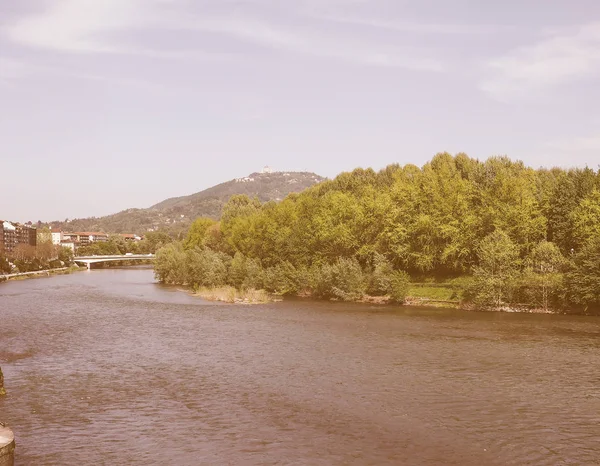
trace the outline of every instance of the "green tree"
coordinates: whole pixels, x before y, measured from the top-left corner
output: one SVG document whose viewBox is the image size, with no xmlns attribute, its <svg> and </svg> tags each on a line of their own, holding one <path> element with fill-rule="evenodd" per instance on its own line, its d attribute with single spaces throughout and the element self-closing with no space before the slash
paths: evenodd
<svg viewBox="0 0 600 466">
<path fill-rule="evenodd" d="M 509 301 L 514 285 L 514 281 L 518 274 L 518 266 L 519 252 L 517 247 L 505 232 L 497 230 L 484 238 L 477 249 L 477 254 L 479 265 L 474 268 L 474 287 L 476 302 L 485 305 L 500 307 Z"/>
<path fill-rule="evenodd" d="M 223 253 L 213 251 L 208 248 L 201 249 L 195 248 L 186 252 L 186 257 L 185 261 L 186 267 L 186 283 L 192 286 L 213 287 L 221 286 L 227 284 L 227 272 L 229 263 L 232 258 Z"/>
<path fill-rule="evenodd" d="M 184 241 L 184 246 L 186 249 L 201 248 L 205 247 L 210 240 L 210 232 L 212 227 L 218 223 L 211 219 L 202 217 L 195 220 L 190 227 Z"/>
<path fill-rule="evenodd" d="M 394 270 L 392 264 L 386 257 L 378 253 L 374 253 L 372 271 L 368 279 L 368 283 L 367 292 L 373 296 L 383 296 L 389 294 L 392 288 L 392 284 L 394 277 Z"/>
<path fill-rule="evenodd" d="M 186 253 L 181 243 L 177 242 L 168 244 L 157 251 L 154 263 L 154 271 L 156 279 L 162 283 L 169 284 L 187 284 Z"/>
<path fill-rule="evenodd" d="M 72 264 L 73 262 L 74 255 L 73 250 L 67 247 L 60 247 L 58 251 L 58 259 L 66 265 L 68 266 Z"/>
<path fill-rule="evenodd" d="M 600 236 L 600 191 L 594 188 L 591 193 L 583 199 L 571 215 L 571 219 L 573 227 L 573 231 L 574 243 L 576 247 L 580 247 L 588 242 L 591 238 Z"/>
<path fill-rule="evenodd" d="M 311 273 L 313 293 L 316 297 L 330 299 L 337 299 L 345 301 L 351 301 L 359 299 L 364 295 L 366 284 L 365 277 L 359 262 L 354 258 L 339 258 L 335 263 L 331 264 L 326 263 L 322 265 L 313 267 Z"/>
<path fill-rule="evenodd" d="M 242 253 L 236 252 L 230 264 L 228 274 L 228 284 L 238 289 L 242 288 L 247 275 L 246 259 Z"/>
<path fill-rule="evenodd" d="M 600 308 L 600 235 L 591 238 L 575 256 L 573 269 L 566 275 L 566 288 L 570 302 L 586 309 L 591 308 Z"/>
<path fill-rule="evenodd" d="M 149 253 L 153 253 L 157 252 L 160 248 L 174 241 L 169 234 L 163 231 L 153 231 L 146 234 L 144 239 L 141 248 Z"/>
<path fill-rule="evenodd" d="M 265 290 L 274 293 L 282 295 L 295 295 L 299 291 L 301 282 L 298 270 L 290 263 L 286 261 L 264 270 L 263 275 L 263 282 Z"/>
<path fill-rule="evenodd" d="M 531 303 L 547 311 L 552 307 L 558 305 L 559 293 L 562 289 L 563 275 L 562 271 L 565 268 L 566 262 L 559 249 L 555 244 L 547 241 L 542 241 L 533 249 L 529 257 L 528 265 L 523 278 L 524 283 L 531 291 L 528 297 Z"/>
<path fill-rule="evenodd" d="M 391 278 L 390 283 L 390 287 L 389 294 L 392 301 L 399 304 L 404 304 L 409 291 L 410 283 L 410 277 L 406 272 L 402 271 L 394 271 Z"/>
</svg>

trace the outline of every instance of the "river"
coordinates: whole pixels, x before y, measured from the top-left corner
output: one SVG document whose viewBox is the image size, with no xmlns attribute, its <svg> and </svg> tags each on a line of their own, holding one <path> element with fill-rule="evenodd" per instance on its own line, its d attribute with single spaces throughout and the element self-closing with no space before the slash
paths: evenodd
<svg viewBox="0 0 600 466">
<path fill-rule="evenodd" d="M 9 395 L 0 401 L 0 420 L 12 426 L 17 438 L 17 465 L 435 465 L 600 465 L 600 317 L 506 314 L 290 301 L 254 307 L 208 303 L 154 283 L 151 269 L 108 270 L 0 284 L 0 361 Z"/>
</svg>

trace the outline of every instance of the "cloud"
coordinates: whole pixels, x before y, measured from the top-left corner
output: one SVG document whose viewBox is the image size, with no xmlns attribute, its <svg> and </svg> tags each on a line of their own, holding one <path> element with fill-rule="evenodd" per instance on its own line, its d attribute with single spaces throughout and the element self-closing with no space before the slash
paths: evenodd
<svg viewBox="0 0 600 466">
<path fill-rule="evenodd" d="M 108 83 L 155 91 L 160 90 L 164 92 L 165 88 L 156 85 L 147 81 L 136 79 L 131 79 L 120 77 L 106 76 L 63 67 L 59 67 L 32 63 L 4 57 L 0 57 L 0 84 L 6 84 L 10 85 L 13 82 L 22 80 L 28 77 L 43 74 L 44 76 L 79 79 Z"/>
<path fill-rule="evenodd" d="M 416 70 L 435 71 L 442 71 L 443 67 L 439 61 L 422 56 L 424 52 L 410 48 L 390 47 L 385 44 L 353 38 L 334 37 L 330 35 L 323 35 L 313 31 L 309 32 L 296 26 L 288 25 L 284 27 L 265 21 L 246 17 L 224 17 L 209 19 L 190 19 L 184 27 L 197 30 L 226 34 L 270 48 L 317 57 L 337 59 L 358 64 L 385 67 L 398 67 Z"/>
<path fill-rule="evenodd" d="M 7 29 L 8 38 L 17 43 L 32 47 L 49 49 L 67 52 L 118 52 L 123 50 L 110 44 L 102 34 L 108 31 L 114 31 L 143 25 L 145 21 L 143 13 L 139 8 L 139 1 L 135 0 L 63 0 L 54 2 L 49 9 L 40 14 L 20 19 Z"/>
<path fill-rule="evenodd" d="M 480 84 L 480 88 L 496 99 L 503 100 L 524 96 L 530 93 L 537 93 L 579 78 L 595 76 L 600 73 L 600 22 L 595 22 L 580 27 L 572 34 L 556 34 L 533 45 L 516 49 L 503 57 L 492 60 L 486 65 L 490 76 Z"/>
<path fill-rule="evenodd" d="M 8 28 L 6 32 L 10 40 L 23 46 L 73 53 L 105 53 L 133 54 L 163 58 L 194 58 L 194 53 L 167 50 L 161 51 L 151 48 L 117 42 L 115 32 L 130 32 L 143 29 L 148 30 L 191 31 L 228 35 L 241 41 L 285 52 L 332 59 L 370 66 L 406 68 L 416 70 L 439 71 L 443 68 L 441 62 L 424 56 L 424 51 L 408 47 L 394 47 L 380 41 L 367 40 L 358 36 L 344 37 L 331 32 L 319 33 L 312 26 L 296 16 L 283 21 L 276 15 L 257 17 L 239 15 L 230 3 L 227 11 L 222 11 L 218 14 L 194 14 L 189 3 L 172 0 L 54 0 L 49 9 L 37 15 L 20 19 Z M 211 58 L 212 54 L 197 52 L 201 58 Z M 232 58 L 223 54 L 215 53 L 213 57 Z M 213 3 L 223 9 L 223 4 Z"/>
<path fill-rule="evenodd" d="M 345 24 L 363 26 L 380 29 L 384 29 L 402 32 L 430 34 L 448 34 L 457 35 L 486 34 L 495 33 L 504 28 L 498 26 L 484 25 L 446 24 L 440 23 L 423 23 L 415 21 L 411 22 L 370 18 L 363 18 L 347 16 L 323 16 L 323 18 L 334 22 Z"/>
</svg>

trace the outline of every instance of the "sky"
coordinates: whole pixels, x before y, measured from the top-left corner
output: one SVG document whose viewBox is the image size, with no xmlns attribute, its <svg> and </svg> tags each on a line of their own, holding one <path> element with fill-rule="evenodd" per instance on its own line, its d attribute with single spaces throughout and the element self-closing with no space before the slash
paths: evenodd
<svg viewBox="0 0 600 466">
<path fill-rule="evenodd" d="M 600 3 L 596 0 L 508 0 L 501 2 L 466 0 L 87 0 L 0 0 L 0 218 L 22 222 L 107 215 L 131 207 L 147 207 L 169 197 L 194 193 L 218 183 L 260 170 L 266 165 L 282 171 L 311 171 L 327 177 L 358 167 L 382 168 L 391 163 L 422 165 L 438 152 L 465 153 L 480 159 L 503 154 L 532 166 L 600 166 Z"/>
</svg>

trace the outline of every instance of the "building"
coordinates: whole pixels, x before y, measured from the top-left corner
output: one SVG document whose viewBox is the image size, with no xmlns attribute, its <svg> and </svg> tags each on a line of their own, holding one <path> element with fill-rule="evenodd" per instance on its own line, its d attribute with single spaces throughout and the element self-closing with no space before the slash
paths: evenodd
<svg viewBox="0 0 600 466">
<path fill-rule="evenodd" d="M 123 238 L 125 241 L 130 242 L 136 242 L 141 241 L 142 238 L 141 237 L 134 234 L 120 234 L 119 236 Z"/>
<path fill-rule="evenodd" d="M 53 230 L 51 231 L 52 239 L 52 243 L 55 245 L 60 245 L 64 238 L 63 239 L 63 234 L 61 230 Z"/>
<path fill-rule="evenodd" d="M 16 238 L 16 226 L 9 222 L 5 221 L 0 221 L 0 252 L 8 256 L 13 250 L 17 243 Z"/>
<path fill-rule="evenodd" d="M 9 222 L 10 221 L 0 221 L 0 253 L 9 256 L 15 251 L 16 247 L 20 244 L 28 245 L 33 247 L 37 247 L 37 229 L 32 226 Z"/>
<path fill-rule="evenodd" d="M 65 247 L 69 249 L 75 253 L 76 247 L 76 243 L 72 241 L 68 240 L 62 240 L 60 244 L 61 247 Z"/>
<path fill-rule="evenodd" d="M 17 241 L 21 244 L 26 244 L 35 247 L 37 246 L 37 228 L 27 225 L 23 225 L 17 224 L 17 233 L 19 237 Z"/>
<path fill-rule="evenodd" d="M 76 232 L 72 233 L 62 233 L 63 241 L 70 241 L 75 243 L 79 246 L 87 246 L 94 242 L 105 242 L 109 240 L 108 234 L 99 232 Z"/>
</svg>

